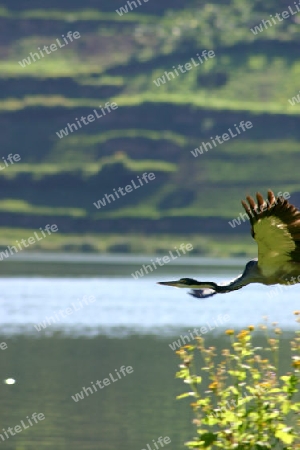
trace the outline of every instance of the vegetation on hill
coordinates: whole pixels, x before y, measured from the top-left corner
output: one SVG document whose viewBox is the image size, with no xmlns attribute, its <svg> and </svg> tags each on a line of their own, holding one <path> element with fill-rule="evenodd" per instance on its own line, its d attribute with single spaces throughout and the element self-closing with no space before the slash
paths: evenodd
<svg viewBox="0 0 300 450">
<path fill-rule="evenodd" d="M 235 245 L 249 229 L 246 223 L 234 229 L 227 223 L 241 212 L 240 199 L 260 189 L 264 194 L 269 187 L 276 192 L 290 191 L 292 203 L 300 204 L 300 192 L 298 178 L 300 129 L 299 124 L 300 100 L 293 105 L 288 101 L 300 91 L 298 48 L 300 12 L 255 34 L 251 29 L 288 8 L 284 1 L 255 1 L 250 4 L 240 0 L 206 2 L 190 1 L 183 5 L 180 1 L 149 2 L 121 16 L 115 10 L 125 5 L 121 0 L 105 1 L 65 2 L 63 8 L 57 0 L 42 8 L 37 0 L 25 3 L 2 1 L 0 9 L 1 60 L 0 73 L 0 117 L 2 157 L 6 158 L 11 153 L 20 155 L 21 161 L 1 169 L 1 187 L 0 208 L 3 244 L 11 242 L 6 229 L 35 229 L 51 218 L 58 226 L 64 237 L 77 235 L 77 249 L 99 250 L 98 244 L 85 245 L 86 233 L 111 234 L 117 242 L 129 240 L 136 232 L 148 237 L 149 245 L 126 245 L 119 247 L 130 251 L 159 250 L 159 239 L 150 237 L 163 234 L 186 236 L 200 234 L 210 242 L 222 234 L 228 241 L 227 253 L 237 251 Z M 93 204 L 144 173 L 155 173 L 154 181 L 98 209 Z M 116 102 L 119 108 L 100 118 L 61 138 L 56 134 L 81 117 L 87 117 L 108 102 Z M 243 121 L 252 123 L 252 128 L 194 157 L 191 152 L 216 136 L 235 129 Z M 57 51 L 25 64 L 24 59 L 68 35 L 68 31 L 79 31 L 80 37 Z M 185 65 L 204 51 L 212 50 L 216 56 L 184 73 L 174 71 L 179 64 Z M 159 87 L 153 82 L 172 71 L 176 74 Z M 201 252 L 216 254 L 210 245 L 204 245 Z M 65 249 L 63 239 L 59 246 L 53 244 L 53 248 Z M 105 250 L 115 245 L 110 241 Z"/>
</svg>

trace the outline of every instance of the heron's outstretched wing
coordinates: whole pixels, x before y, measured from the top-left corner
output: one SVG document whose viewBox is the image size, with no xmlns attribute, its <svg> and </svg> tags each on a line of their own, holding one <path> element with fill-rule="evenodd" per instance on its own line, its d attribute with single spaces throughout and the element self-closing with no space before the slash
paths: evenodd
<svg viewBox="0 0 300 450">
<path fill-rule="evenodd" d="M 264 276 L 271 276 L 284 267 L 287 273 L 293 270 L 293 265 L 300 262 L 300 211 L 281 197 L 275 197 L 273 192 L 268 190 L 268 199 L 266 202 L 260 193 L 256 193 L 257 205 L 252 197 L 248 196 L 247 199 L 249 205 L 244 201 L 241 202 L 250 220 L 252 228 L 251 233 L 258 245 L 258 266 Z"/>
</svg>

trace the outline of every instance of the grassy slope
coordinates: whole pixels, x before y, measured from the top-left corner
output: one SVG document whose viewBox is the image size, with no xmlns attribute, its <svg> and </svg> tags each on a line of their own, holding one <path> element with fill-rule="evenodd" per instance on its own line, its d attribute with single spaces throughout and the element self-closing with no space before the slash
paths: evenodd
<svg viewBox="0 0 300 450">
<path fill-rule="evenodd" d="M 203 5 L 200 15 L 190 8 L 156 17 L 139 11 L 120 17 L 114 12 L 84 11 L 71 12 L 35 10 L 18 12 L 1 9 L 3 23 L 26 24 L 28 32 L 9 37 L 0 50 L 5 55 L 0 70 L 0 79 L 33 80 L 33 87 L 14 97 L 10 95 L 0 99 L 0 109 L 3 120 L 12 119 L 14 124 L 3 137 L 4 155 L 16 151 L 19 142 L 14 140 L 15 131 L 28 148 L 23 150 L 21 162 L 1 172 L 6 194 L 0 199 L 0 210 L 3 214 L 22 212 L 31 216 L 48 215 L 89 218 L 93 220 L 116 217 L 151 218 L 190 216 L 232 219 L 240 212 L 240 196 L 272 187 L 276 191 L 298 192 L 298 145 L 299 133 L 295 125 L 300 109 L 300 105 L 291 106 L 287 100 L 298 93 L 300 65 L 295 44 L 299 36 L 294 21 L 286 21 L 254 37 L 249 28 L 279 7 L 276 3 L 263 11 L 258 6 L 232 2 L 231 5 Z M 159 172 L 163 178 L 147 196 L 134 196 L 100 212 L 91 208 L 91 203 L 117 186 L 120 175 L 120 161 L 129 178 L 145 171 Z M 120 110 L 129 112 L 130 124 L 123 118 L 117 118 L 106 126 L 90 126 L 62 140 L 54 139 L 54 132 L 73 120 L 79 110 L 86 112 L 109 100 L 117 101 Z M 189 152 L 212 135 L 221 134 L 247 116 L 251 118 L 255 127 L 244 135 L 221 145 L 195 159 Z M 17 63 L 40 45 L 48 45 L 68 29 L 79 30 L 82 37 L 68 47 L 24 68 Z M 217 57 L 158 88 L 152 81 L 174 65 L 187 63 L 202 48 L 214 49 Z M 70 200 L 71 194 L 61 198 L 54 186 L 58 178 L 70 173 L 84 181 L 87 188 L 85 197 L 75 191 L 79 204 Z M 34 80 L 46 81 L 50 79 L 70 77 L 78 87 L 67 94 L 63 88 L 49 94 L 44 89 L 34 88 Z M 87 93 L 86 89 L 113 87 L 120 89 L 113 97 L 102 94 L 101 98 Z M 101 181 L 107 164 L 114 168 L 114 186 Z M 24 127 L 19 114 L 32 115 L 36 109 L 41 117 L 38 128 L 31 118 Z M 174 117 L 155 116 L 165 104 L 173 105 Z M 54 194 L 37 198 L 38 180 Z M 24 180 L 26 176 L 30 184 L 22 194 L 13 186 Z M 136 249 L 129 236 L 129 250 L 146 250 L 140 242 Z M 153 104 L 150 117 L 142 112 Z M 157 247 L 154 240 L 149 239 L 150 250 Z M 190 118 L 185 127 L 182 119 L 186 115 Z M 286 116 L 282 129 L 276 125 Z M 180 117 L 179 127 L 175 120 L 177 110 Z M 205 245 L 201 250 L 209 251 L 212 245 Z M 109 238 L 106 250 L 114 245 Z M 90 248 L 99 249 L 94 241 Z M 217 28 L 210 26 L 215 22 L 219 23 Z M 79 247 L 82 240 L 76 237 Z M 46 144 L 46 151 L 39 151 Z"/>
</svg>

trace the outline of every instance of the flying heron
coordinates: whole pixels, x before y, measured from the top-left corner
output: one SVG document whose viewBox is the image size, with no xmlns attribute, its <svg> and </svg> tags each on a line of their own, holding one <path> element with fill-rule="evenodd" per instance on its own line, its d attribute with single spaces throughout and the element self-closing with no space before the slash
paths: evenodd
<svg viewBox="0 0 300 450">
<path fill-rule="evenodd" d="M 227 293 L 241 288 L 251 283 L 260 283 L 266 285 L 280 284 L 285 285 L 300 283 L 300 211 L 281 196 L 275 197 L 273 192 L 269 189 L 268 194 L 268 200 L 265 201 L 260 193 L 256 193 L 257 205 L 251 196 L 247 196 L 248 205 L 246 201 L 241 202 L 250 220 L 251 226 L 251 235 L 256 240 L 258 247 L 258 258 L 250 260 L 246 265 L 243 273 L 228 283 L 201 282 L 188 278 L 182 278 L 178 281 L 160 282 L 158 284 L 183 288 L 189 288 L 193 290 L 189 293 L 196 298 L 205 298 L 210 297 L 218 293 Z"/>
</svg>

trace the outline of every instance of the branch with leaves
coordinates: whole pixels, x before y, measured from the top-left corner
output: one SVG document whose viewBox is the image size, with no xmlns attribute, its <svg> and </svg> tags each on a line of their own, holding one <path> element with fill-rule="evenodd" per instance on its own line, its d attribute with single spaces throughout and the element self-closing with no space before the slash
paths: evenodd
<svg viewBox="0 0 300 450">
<path fill-rule="evenodd" d="M 216 347 L 206 347 L 203 337 L 197 337 L 195 345 L 185 345 L 176 352 L 181 360 L 180 369 L 175 376 L 181 379 L 190 386 L 190 390 L 178 396 L 177 398 L 193 397 L 193 402 L 190 404 L 195 414 L 194 423 L 197 429 L 197 436 L 185 444 L 187 447 L 212 450 L 219 448 L 226 450 L 267 450 L 271 449 L 286 450 L 293 450 L 300 449 L 300 402 L 296 400 L 300 381 L 300 331 L 295 331 L 295 336 L 291 341 L 291 370 L 285 374 L 281 376 L 279 372 L 278 361 L 279 346 L 281 331 L 275 324 L 273 328 L 274 337 L 270 337 L 267 325 L 260 327 L 266 332 L 267 347 L 254 347 L 253 342 L 253 335 L 254 327 L 250 326 L 237 334 L 232 330 L 228 330 L 224 333 L 230 336 L 230 348 L 222 350 L 221 355 L 223 357 L 220 363 L 216 362 Z M 201 369 L 203 376 L 197 374 L 195 355 L 199 350 L 203 363 Z M 261 354 L 267 352 L 271 355 L 268 359 Z M 300 315 L 298 310 L 294 315 Z"/>
</svg>

